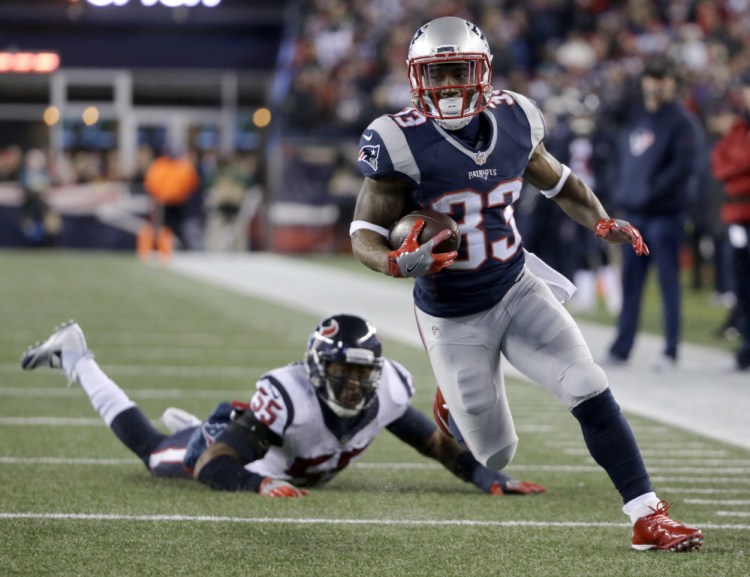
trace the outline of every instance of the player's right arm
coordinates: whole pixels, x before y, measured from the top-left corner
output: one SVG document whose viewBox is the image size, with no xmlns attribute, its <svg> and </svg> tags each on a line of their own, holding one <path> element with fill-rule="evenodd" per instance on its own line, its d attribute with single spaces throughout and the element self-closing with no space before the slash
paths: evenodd
<svg viewBox="0 0 750 577">
<path fill-rule="evenodd" d="M 264 457 L 271 445 L 280 445 L 282 439 L 256 418 L 252 411 L 247 411 L 227 427 L 212 445 L 208 446 L 199 457 L 194 469 L 194 477 L 200 482 L 216 490 L 233 491 L 252 491 L 259 492 L 264 478 L 248 471 L 244 468 L 245 464 Z"/>
<path fill-rule="evenodd" d="M 383 231 L 377 232 L 369 228 L 360 228 L 353 232 L 351 236 L 352 248 L 355 255 L 364 265 L 373 270 L 385 274 L 389 274 L 388 253 L 392 250 L 389 246 L 387 236 L 383 235 L 402 214 L 410 191 L 410 187 L 407 182 L 396 179 L 374 179 L 365 177 L 357 199 L 354 215 L 354 222 L 360 221 L 381 228 Z"/>
<path fill-rule="evenodd" d="M 263 458 L 272 446 L 282 446 L 284 432 L 289 415 L 289 409 L 273 383 L 273 377 L 267 376 L 256 384 L 257 389 L 246 411 L 237 418 L 217 437 L 215 442 L 206 448 L 197 460 L 193 473 L 194 478 L 213 489 L 227 491 L 253 491 L 265 496 L 278 497 L 297 497 L 306 495 L 307 491 L 296 487 L 285 480 L 259 475 L 245 469 L 246 464 Z"/>
</svg>

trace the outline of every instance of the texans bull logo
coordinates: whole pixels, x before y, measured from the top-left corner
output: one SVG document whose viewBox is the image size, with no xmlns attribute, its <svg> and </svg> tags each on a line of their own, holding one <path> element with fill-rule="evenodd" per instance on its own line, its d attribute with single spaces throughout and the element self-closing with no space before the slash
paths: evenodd
<svg viewBox="0 0 750 577">
<path fill-rule="evenodd" d="M 339 329 L 339 324 L 335 319 L 331 319 L 330 324 L 326 325 L 322 325 L 319 331 L 321 337 L 329 338 L 333 336 L 338 333 Z"/>
</svg>

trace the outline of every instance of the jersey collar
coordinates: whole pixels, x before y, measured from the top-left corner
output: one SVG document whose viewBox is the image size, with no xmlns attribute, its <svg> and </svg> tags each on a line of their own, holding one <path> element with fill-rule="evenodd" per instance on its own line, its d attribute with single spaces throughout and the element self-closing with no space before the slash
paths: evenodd
<svg viewBox="0 0 750 577">
<path fill-rule="evenodd" d="M 433 125 L 437 131 L 441 134 L 446 141 L 462 153 L 470 158 L 479 166 L 485 164 L 488 158 L 492 153 L 496 145 L 498 132 L 496 119 L 492 114 L 485 110 L 480 114 L 483 114 L 490 124 L 490 131 L 491 135 L 490 144 L 477 151 L 468 147 L 462 142 L 450 134 L 450 132 L 440 127 L 437 123 L 433 121 Z"/>
</svg>

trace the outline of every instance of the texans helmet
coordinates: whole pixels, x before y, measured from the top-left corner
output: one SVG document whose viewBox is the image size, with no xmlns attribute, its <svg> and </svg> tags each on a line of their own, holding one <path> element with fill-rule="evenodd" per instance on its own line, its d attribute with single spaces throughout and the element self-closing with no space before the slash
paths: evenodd
<svg viewBox="0 0 750 577">
<path fill-rule="evenodd" d="M 309 377 L 320 398 L 338 416 L 348 418 L 356 416 L 369 406 L 375 397 L 383 365 L 382 346 L 375 329 L 369 322 L 357 316 L 340 314 L 328 317 L 320 321 L 309 337 L 305 359 Z"/>
<path fill-rule="evenodd" d="M 488 106 L 493 89 L 491 84 L 492 70 L 491 66 L 492 56 L 487 39 L 476 25 L 458 17 L 442 17 L 431 21 L 421 27 L 414 35 L 409 46 L 407 62 L 411 101 L 418 112 L 429 118 L 434 118 L 444 129 L 455 130 L 467 125 L 473 116 L 479 113 Z"/>
</svg>

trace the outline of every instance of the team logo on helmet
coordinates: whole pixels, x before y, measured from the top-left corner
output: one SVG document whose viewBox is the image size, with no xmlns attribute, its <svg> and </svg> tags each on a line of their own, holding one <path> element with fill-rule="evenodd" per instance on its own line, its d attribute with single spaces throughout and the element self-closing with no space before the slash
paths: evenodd
<svg viewBox="0 0 750 577">
<path fill-rule="evenodd" d="M 425 32 L 429 24 L 425 24 L 417 30 L 412 39 L 410 43 L 411 47 Z"/>
<path fill-rule="evenodd" d="M 333 336 L 338 333 L 339 329 L 339 325 L 336 319 L 329 319 L 327 325 L 322 325 L 319 332 L 320 336 L 325 338 L 329 338 Z"/>
<path fill-rule="evenodd" d="M 479 28 L 474 23 L 466 22 L 466 24 L 470 31 L 472 32 L 479 37 L 480 40 L 486 43 L 489 48 L 488 42 L 487 44 L 486 38 Z"/>
</svg>

